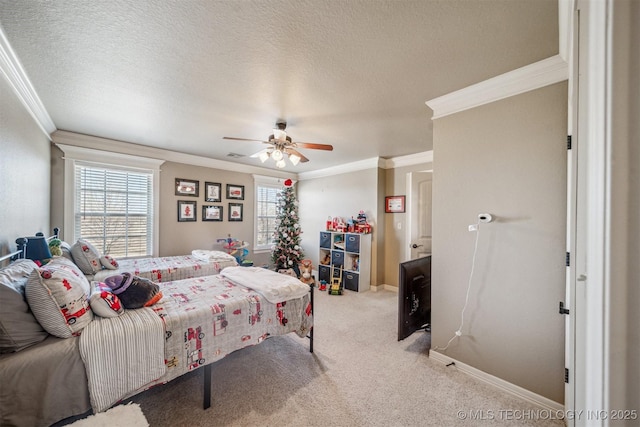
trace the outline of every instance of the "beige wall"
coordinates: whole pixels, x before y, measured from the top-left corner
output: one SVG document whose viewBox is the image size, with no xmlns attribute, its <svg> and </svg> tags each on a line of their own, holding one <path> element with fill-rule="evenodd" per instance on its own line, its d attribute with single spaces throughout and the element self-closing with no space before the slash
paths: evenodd
<svg viewBox="0 0 640 427">
<path fill-rule="evenodd" d="M 51 234 L 50 223 L 50 142 L 9 86 L 4 78 L 0 78 L 0 180 L 0 201 L 0 255 L 16 250 L 15 241 L 16 237 L 33 235 L 40 230 L 47 236 Z"/>
<path fill-rule="evenodd" d="M 221 238 L 226 238 L 229 234 L 234 238 L 254 243 L 254 181 L 251 174 L 202 167 L 172 162 L 166 162 L 161 166 L 160 181 L 160 210 L 159 214 L 160 228 L 160 256 L 167 256 L 191 253 L 192 249 L 220 249 L 215 240 Z M 197 222 L 177 222 L 177 204 L 178 200 L 197 201 Z M 176 196 L 174 185 L 176 178 L 180 178 L 199 181 L 200 188 L 199 197 Z M 202 204 L 223 205 L 224 220 L 220 222 L 202 221 Z M 204 192 L 205 181 L 222 183 L 221 197 L 223 202 L 217 203 L 205 203 Z M 232 200 L 226 199 L 226 184 L 244 185 L 245 189 L 244 200 Z M 229 202 L 243 203 L 243 222 L 228 222 Z M 252 253 L 248 258 L 257 261 Z"/>
<path fill-rule="evenodd" d="M 637 259 L 640 252 L 640 120 L 640 57 L 637 53 L 640 46 L 640 2 L 629 0 L 616 2 L 612 13 L 613 43 L 616 47 L 613 52 L 612 82 L 613 80 L 611 129 L 612 141 L 612 164 L 610 213 L 612 220 L 610 256 L 611 286 L 608 303 L 612 306 L 608 319 L 610 334 L 607 338 L 610 351 L 609 374 L 610 389 L 608 400 L 611 409 L 620 408 L 640 410 L 640 332 L 640 309 L 640 264 Z"/>
<path fill-rule="evenodd" d="M 563 299 L 565 290 L 566 169 L 567 83 L 560 83 L 439 119 L 434 122 L 432 321 L 432 349 L 445 346 L 459 326 L 471 269 L 475 235 L 468 231 L 468 225 L 476 222 L 478 213 L 487 212 L 497 217 L 493 223 L 481 226 L 474 274 L 461 337 L 454 340 L 444 354 L 557 402 L 564 401 L 564 317 L 558 314 L 558 302 Z"/>
<path fill-rule="evenodd" d="M 325 230 L 326 221 L 328 217 L 340 216 L 345 218 L 356 217 L 360 210 L 364 210 L 369 221 L 373 226 L 372 242 L 371 281 L 372 286 L 380 283 L 378 264 L 380 262 L 379 243 L 384 226 L 380 226 L 378 201 L 380 181 L 379 176 L 381 169 L 373 168 L 364 170 L 325 177 L 298 181 L 298 191 L 300 222 L 303 233 L 301 241 L 306 257 L 311 259 L 317 269 L 319 253 L 319 232 Z"/>
</svg>

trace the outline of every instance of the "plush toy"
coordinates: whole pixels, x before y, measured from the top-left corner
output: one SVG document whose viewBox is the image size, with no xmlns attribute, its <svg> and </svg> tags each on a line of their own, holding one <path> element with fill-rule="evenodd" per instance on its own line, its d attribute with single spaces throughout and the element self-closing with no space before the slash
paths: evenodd
<svg viewBox="0 0 640 427">
<path fill-rule="evenodd" d="M 300 276 L 299 280 L 311 286 L 315 286 L 315 278 L 312 274 L 312 270 L 313 268 L 311 259 L 304 259 L 299 264 Z"/>
<path fill-rule="evenodd" d="M 120 300 L 123 306 L 127 309 L 133 309 L 151 306 L 160 300 L 163 296 L 158 285 L 150 280 L 133 275 L 127 272 L 125 272 L 120 275 L 114 275 L 106 278 L 104 282 Z"/>
<path fill-rule="evenodd" d="M 293 269 L 289 268 L 290 269 L 280 269 L 279 268 L 278 273 L 287 275 L 297 278 L 297 274 L 296 273 Z"/>
<path fill-rule="evenodd" d="M 62 256 L 63 252 L 61 246 L 62 242 L 59 238 L 54 238 L 50 240 L 48 245 L 49 247 L 50 252 L 52 256 Z"/>
</svg>

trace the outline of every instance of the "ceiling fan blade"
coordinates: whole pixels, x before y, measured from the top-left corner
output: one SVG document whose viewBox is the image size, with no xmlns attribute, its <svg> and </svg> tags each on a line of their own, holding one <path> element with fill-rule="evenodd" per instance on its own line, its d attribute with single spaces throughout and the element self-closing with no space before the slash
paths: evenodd
<svg viewBox="0 0 640 427">
<path fill-rule="evenodd" d="M 244 141 L 248 141 L 259 142 L 268 143 L 270 142 L 256 139 L 251 139 L 232 137 L 226 137 L 226 136 L 222 138 L 224 139 L 233 140 Z"/>
<path fill-rule="evenodd" d="M 297 141 L 294 143 L 296 147 L 300 148 L 317 149 L 321 150 L 332 151 L 334 146 L 327 144 L 310 143 L 306 142 L 297 142 Z"/>
<path fill-rule="evenodd" d="M 310 160 L 307 158 L 302 154 L 298 151 L 290 147 L 289 147 L 285 149 L 285 152 L 288 154 L 294 154 L 299 157 L 300 157 L 300 162 L 307 162 Z"/>
</svg>

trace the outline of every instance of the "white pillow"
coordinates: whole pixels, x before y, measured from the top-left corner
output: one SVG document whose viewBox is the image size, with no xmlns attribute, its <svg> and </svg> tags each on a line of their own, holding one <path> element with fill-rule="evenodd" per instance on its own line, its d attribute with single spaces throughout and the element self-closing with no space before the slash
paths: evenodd
<svg viewBox="0 0 640 427">
<path fill-rule="evenodd" d="M 111 288 L 101 282 L 93 282 L 93 289 L 90 295 L 89 302 L 94 313 L 102 317 L 117 317 L 124 313 L 124 308 L 118 296 L 113 293 Z"/>
<path fill-rule="evenodd" d="M 84 274 L 93 275 L 102 269 L 102 265 L 100 260 L 101 256 L 100 252 L 89 242 L 83 239 L 79 239 L 71 248 L 71 252 L 74 262 Z"/>
<path fill-rule="evenodd" d="M 32 272 L 27 282 L 25 291 L 27 300 L 32 311 L 37 320 L 47 332 L 61 338 L 67 338 L 78 335 L 93 319 L 93 314 L 88 300 L 90 289 L 89 283 L 77 266 L 64 257 L 57 257 L 50 262 Z"/>
</svg>

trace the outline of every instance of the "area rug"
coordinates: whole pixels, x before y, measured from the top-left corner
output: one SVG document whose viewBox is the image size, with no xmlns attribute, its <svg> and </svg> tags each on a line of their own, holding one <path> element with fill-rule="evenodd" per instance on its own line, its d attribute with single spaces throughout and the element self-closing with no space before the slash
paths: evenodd
<svg viewBox="0 0 640 427">
<path fill-rule="evenodd" d="M 116 406 L 104 412 L 99 413 L 77 421 L 71 424 L 72 427 L 150 427 L 139 405 L 135 403 L 129 404 Z"/>
</svg>

